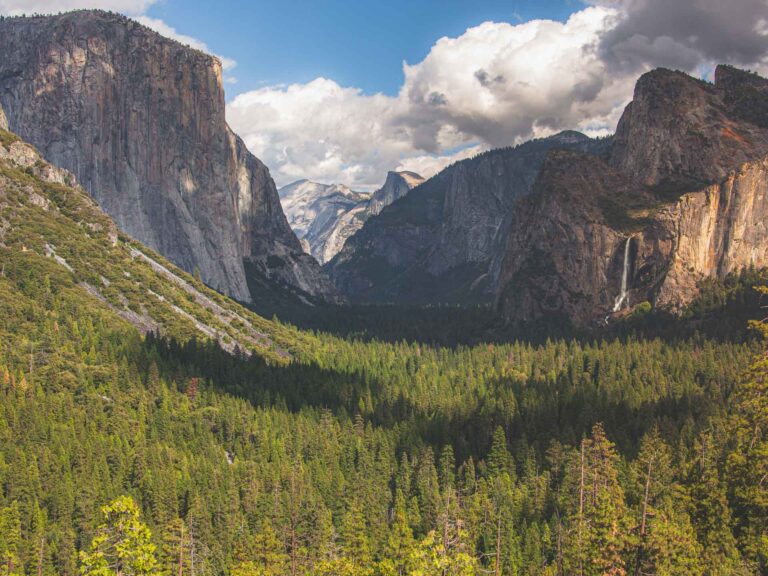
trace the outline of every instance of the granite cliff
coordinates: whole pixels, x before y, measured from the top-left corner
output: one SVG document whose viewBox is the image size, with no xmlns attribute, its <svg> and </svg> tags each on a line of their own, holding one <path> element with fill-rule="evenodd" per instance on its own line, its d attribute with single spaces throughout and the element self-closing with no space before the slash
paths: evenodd
<svg viewBox="0 0 768 576">
<path fill-rule="evenodd" d="M 509 230 L 512 209 L 518 199 L 529 193 L 548 151 L 554 148 L 574 149 L 597 154 L 605 152 L 608 140 L 594 140 L 576 132 L 564 132 L 549 138 L 528 142 L 514 148 L 499 149 L 454 164 L 415 188 L 402 199 L 383 209 L 379 215 L 369 219 L 359 232 L 349 239 L 342 250 L 326 267 L 337 287 L 353 301 L 427 303 L 491 301 L 493 297 Z"/>
<path fill-rule="evenodd" d="M 44 294 L 49 304 L 52 298 L 65 297 L 74 304 L 45 315 L 54 314 L 59 320 L 51 322 L 56 335 L 67 333 L 66 323 L 77 325 L 83 316 L 109 324 L 110 328 L 131 325 L 143 333 L 154 332 L 183 341 L 191 339 L 215 342 L 226 352 L 266 357 L 277 363 L 290 358 L 284 328 L 259 316 L 223 295 L 217 293 L 134 239 L 126 236 L 77 182 L 73 174 L 45 161 L 36 149 L 0 126 L 0 281 L 3 287 L 4 313 L 13 316 L 23 311 L 24 319 L 38 318 L 36 299 Z M 49 370 L 58 378 L 62 364 L 50 361 L 48 351 L 36 356 L 43 375 Z M 4 331 L 4 343 L 15 330 L 26 331 L 15 324 L 11 333 Z M 56 350 L 66 356 L 68 350 Z"/>
<path fill-rule="evenodd" d="M 387 175 L 385 182 L 382 187 L 375 191 L 369 201 L 366 207 L 366 219 L 371 216 L 377 215 L 385 208 L 406 195 L 410 190 L 423 183 L 426 180 L 420 175 L 411 171 L 390 171 Z"/>
<path fill-rule="evenodd" d="M 331 292 L 331 286 L 313 259 L 303 252 L 282 211 L 275 186 L 267 168 L 251 154 L 226 124 L 221 64 L 218 59 L 170 40 L 125 17 L 100 11 L 77 11 L 56 16 L 7 18 L 0 21 L 0 101 L 10 129 L 35 146 L 48 161 L 73 173 L 81 184 L 124 231 L 154 249 L 188 272 L 198 270 L 204 282 L 242 301 L 252 300 L 251 285 L 268 282 L 320 297 Z"/>
<path fill-rule="evenodd" d="M 707 277 L 721 278 L 746 267 L 768 267 L 768 93 L 768 79 L 730 67 L 719 66 L 713 85 L 670 70 L 655 70 L 639 78 L 633 99 L 621 117 L 610 153 L 603 159 L 562 152 L 549 154 L 530 196 L 515 207 L 495 304 L 503 316 L 513 323 L 526 323 L 556 316 L 582 326 L 604 322 L 642 302 L 677 312 L 698 294 L 698 282 Z"/>
</svg>

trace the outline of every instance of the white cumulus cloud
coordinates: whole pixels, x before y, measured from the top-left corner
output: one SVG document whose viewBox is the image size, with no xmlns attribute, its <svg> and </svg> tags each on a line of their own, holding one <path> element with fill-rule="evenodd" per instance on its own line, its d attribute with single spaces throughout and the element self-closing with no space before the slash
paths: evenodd
<svg viewBox="0 0 768 576">
<path fill-rule="evenodd" d="M 239 95 L 228 105 L 228 121 L 241 134 L 252 151 L 266 162 L 280 184 L 304 177 L 329 182 L 342 182 L 357 188 L 369 188 L 381 183 L 387 171 L 397 167 L 411 169 L 429 177 L 447 164 L 490 147 L 509 145 L 528 138 L 550 134 L 565 128 L 579 128 L 599 132 L 612 127 L 631 92 L 632 80 L 626 77 L 608 78 L 596 47 L 613 9 L 603 7 L 589 7 L 573 15 L 566 23 L 542 20 L 518 24 L 488 22 L 469 29 L 460 37 L 439 39 L 424 60 L 414 65 L 403 63 L 404 83 L 396 96 L 368 95 L 355 88 L 342 87 L 330 79 L 319 78 L 306 84 L 268 87 Z"/>
<path fill-rule="evenodd" d="M 279 185 L 304 177 L 325 182 L 338 182 L 366 190 L 380 185 L 389 169 L 411 169 L 428 176 L 454 161 L 492 147 L 512 145 L 526 139 L 545 136 L 564 129 L 577 129 L 596 136 L 612 132 L 640 73 L 656 66 L 669 66 L 707 77 L 720 60 L 768 73 L 768 0 L 584 0 L 584 6 L 566 21 L 486 22 L 468 29 L 458 37 L 438 39 L 421 62 L 403 64 L 403 82 L 395 95 L 367 94 L 358 88 L 341 86 L 332 79 L 318 78 L 308 83 L 270 86 L 238 95 L 227 106 L 227 119 L 253 152 L 268 165 Z M 77 8 L 101 8 L 124 12 L 164 35 L 209 53 L 207 44 L 145 14 L 155 0 L 0 0 L 0 13 L 55 12 Z M 226 73 L 224 81 L 233 85 L 235 61 L 219 55 Z"/>
<path fill-rule="evenodd" d="M 455 162 L 472 157 L 488 150 L 489 146 L 482 144 L 477 144 L 460 149 L 455 152 L 442 155 L 432 155 L 428 154 L 412 156 L 405 158 L 396 166 L 395 170 L 400 171 L 410 171 L 415 172 L 425 177 L 433 175 Z"/>
<path fill-rule="evenodd" d="M 640 74 L 656 66 L 667 66 L 708 78 L 717 63 L 725 61 L 768 73 L 768 0 L 585 0 L 585 6 L 564 22 L 537 20 L 520 23 L 487 22 L 468 29 L 459 37 L 439 39 L 420 63 L 403 63 L 404 81 L 396 96 L 372 95 L 320 78 L 306 84 L 267 87 L 240 95 L 228 105 L 228 120 L 256 154 L 266 162 L 279 184 L 304 177 L 366 189 L 381 183 L 388 169 L 408 168 L 428 176 L 453 161 L 491 147 L 503 146 L 573 128 L 594 135 L 611 134 Z"/>
<path fill-rule="evenodd" d="M 412 153 L 407 128 L 395 125 L 391 120 L 400 114 L 401 101 L 382 95 L 365 95 L 358 89 L 342 87 L 332 80 L 318 78 L 306 84 L 268 87 L 239 95 L 228 105 L 227 116 L 229 123 L 244 139 L 250 150 L 267 164 L 280 184 L 308 176 L 319 181 L 347 182 L 366 185 L 378 182 L 382 165 L 394 166 L 399 157 Z"/>
</svg>

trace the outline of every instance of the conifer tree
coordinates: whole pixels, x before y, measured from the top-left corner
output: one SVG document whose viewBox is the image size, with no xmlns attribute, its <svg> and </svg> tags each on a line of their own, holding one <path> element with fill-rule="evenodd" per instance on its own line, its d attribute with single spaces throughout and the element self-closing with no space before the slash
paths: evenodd
<svg viewBox="0 0 768 576">
<path fill-rule="evenodd" d="M 495 477 L 505 473 L 512 474 L 511 460 L 507 445 L 506 434 L 504 430 L 501 426 L 497 426 L 493 434 L 490 452 L 488 456 L 487 467 L 489 477 Z"/>
<path fill-rule="evenodd" d="M 411 557 L 414 548 L 415 542 L 411 528 L 409 524 L 405 498 L 401 490 L 397 489 L 392 514 L 393 518 L 386 546 L 384 559 L 379 564 L 378 569 L 382 576 L 405 576 L 411 573 Z"/>
<path fill-rule="evenodd" d="M 371 548 L 367 533 L 367 528 L 364 513 L 358 500 L 353 498 L 343 518 L 340 533 L 342 549 L 346 558 L 361 570 L 370 568 L 372 559 Z"/>
<path fill-rule="evenodd" d="M 743 513 L 740 529 L 748 557 L 764 572 L 768 569 L 768 351 L 765 347 L 768 342 L 768 318 L 750 323 L 752 327 L 762 336 L 764 349 L 753 361 L 745 377 L 740 383 L 735 395 L 735 412 L 730 420 L 737 448 L 731 452 L 728 458 L 728 474 L 734 485 L 734 495 Z M 764 296 L 768 295 L 768 286 L 757 286 L 756 290 Z"/>
<path fill-rule="evenodd" d="M 193 576 L 191 567 L 193 559 L 193 538 L 184 520 L 180 518 L 176 518 L 167 524 L 163 531 L 163 542 L 161 550 L 162 554 L 162 572 L 168 576 Z"/>
<path fill-rule="evenodd" d="M 5 576 L 21 576 L 23 573 L 23 567 L 20 555 L 22 542 L 21 529 L 21 521 L 18 503 L 14 501 L 11 505 L 0 510 L 0 575 Z"/>
<path fill-rule="evenodd" d="M 618 458 L 613 445 L 607 438 L 601 424 L 596 424 L 593 428 L 590 438 L 583 440 L 579 452 L 569 465 L 567 484 L 572 491 L 568 498 L 570 528 L 567 546 L 564 551 L 566 570 L 578 576 L 596 576 L 600 575 L 623 576 L 626 572 L 626 557 L 629 540 L 624 492 L 618 481 Z"/>
<path fill-rule="evenodd" d="M 279 575 L 285 573 L 288 563 L 288 556 L 282 543 L 275 532 L 269 519 L 265 518 L 262 522 L 259 530 L 253 538 L 254 561 L 258 566 L 262 567 L 265 574 L 273 575 Z"/>
<path fill-rule="evenodd" d="M 101 508 L 104 521 L 98 528 L 88 552 L 81 552 L 81 576 L 153 576 L 158 573 L 158 565 L 155 555 L 156 546 L 152 543 L 150 530 L 141 522 L 139 508 L 130 496 L 121 496 Z"/>
</svg>

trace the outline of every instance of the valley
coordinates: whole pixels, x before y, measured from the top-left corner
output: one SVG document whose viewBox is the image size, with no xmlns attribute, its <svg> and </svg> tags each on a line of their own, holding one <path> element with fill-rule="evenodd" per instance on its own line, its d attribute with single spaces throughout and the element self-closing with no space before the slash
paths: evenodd
<svg viewBox="0 0 768 576">
<path fill-rule="evenodd" d="M 713 67 L 711 82 L 662 67 L 640 73 L 613 135 L 567 130 L 486 150 L 420 174 L 394 162 L 364 193 L 354 183 L 322 184 L 309 177 L 278 186 L 250 140 L 237 136 L 225 119 L 225 61 L 153 31 L 138 20 L 102 10 L 77 10 L 52 16 L 0 17 L 0 576 L 640 576 L 748 576 L 768 571 L 768 383 L 766 299 L 768 295 L 768 79 L 730 65 Z M 505 79 L 475 72 L 484 89 Z M 449 103 L 432 94 L 436 108 Z"/>
</svg>

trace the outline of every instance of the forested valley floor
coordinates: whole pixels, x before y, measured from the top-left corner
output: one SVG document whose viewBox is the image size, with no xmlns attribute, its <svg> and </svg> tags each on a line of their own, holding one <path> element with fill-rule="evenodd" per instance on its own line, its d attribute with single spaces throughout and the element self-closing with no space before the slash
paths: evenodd
<svg viewBox="0 0 768 576">
<path fill-rule="evenodd" d="M 2 508 L 0 550 L 4 574 L 72 575 L 104 566 L 88 554 L 122 514 L 148 526 L 146 543 L 157 563 L 142 567 L 134 557 L 133 573 L 219 574 L 756 574 L 766 566 L 767 406 L 761 345 L 753 339 L 715 340 L 699 334 L 676 340 L 636 337 L 446 347 L 421 343 L 366 341 L 294 331 L 293 361 L 279 364 L 256 355 L 228 354 L 212 343 L 140 335 L 134 328 L 80 299 L 55 270 L 8 266 L 0 280 L 2 343 L 0 362 L 0 473 Z M 735 293 L 752 307 L 748 285 L 736 283 L 719 297 Z"/>
<path fill-rule="evenodd" d="M 0 144 L 22 160 L 0 163 L 0 576 L 411 575 L 743 575 L 765 573 L 768 563 L 768 361 L 762 339 L 766 272 L 753 270 L 702 286 L 702 296 L 680 317 L 663 316 L 640 304 L 632 315 L 589 334 L 501 333 L 486 309 L 364 309 L 323 311 L 301 327 L 257 317 L 122 235 L 81 189 L 51 181 L 51 168 L 9 133 L 0 131 Z"/>
</svg>

